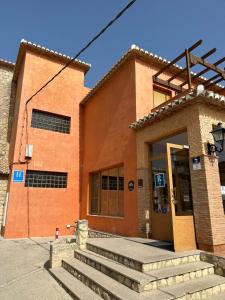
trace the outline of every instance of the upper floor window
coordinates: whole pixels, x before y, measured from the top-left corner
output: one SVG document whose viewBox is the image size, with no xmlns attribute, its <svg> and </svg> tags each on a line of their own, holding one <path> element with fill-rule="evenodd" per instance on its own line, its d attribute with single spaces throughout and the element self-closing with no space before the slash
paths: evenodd
<svg viewBox="0 0 225 300">
<path fill-rule="evenodd" d="M 31 125 L 33 128 L 37 128 L 54 131 L 69 134 L 70 132 L 70 128 L 71 118 L 66 116 L 51 113 L 33 109 L 32 114 L 32 118 Z"/>
<path fill-rule="evenodd" d="M 171 93 L 170 91 L 166 91 L 166 90 L 154 87 L 153 90 L 153 95 L 154 107 L 156 107 L 167 101 L 171 98 Z"/>
</svg>

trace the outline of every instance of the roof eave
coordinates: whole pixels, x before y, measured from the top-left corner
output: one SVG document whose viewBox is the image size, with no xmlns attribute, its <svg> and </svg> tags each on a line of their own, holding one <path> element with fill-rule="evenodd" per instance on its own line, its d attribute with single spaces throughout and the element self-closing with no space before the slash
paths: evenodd
<svg viewBox="0 0 225 300">
<path fill-rule="evenodd" d="M 148 63 L 154 65 L 159 68 L 164 66 L 170 63 L 170 61 L 157 55 L 147 51 L 135 45 L 132 45 L 130 49 L 119 59 L 100 81 L 97 82 L 97 83 L 92 89 L 83 99 L 80 104 L 85 104 L 104 84 L 104 83 L 108 81 L 119 68 L 130 59 L 132 58 L 136 58 Z M 176 64 L 172 66 L 171 66 L 167 72 L 172 75 L 174 75 L 178 70 L 182 70 L 183 68 Z M 207 78 L 201 77 L 200 77 L 198 81 L 195 83 L 199 84 L 203 83 L 206 79 Z M 182 75 L 177 78 L 183 78 L 184 75 Z M 196 73 L 192 73 L 193 75 Z"/>
<path fill-rule="evenodd" d="M 73 58 L 68 56 L 49 49 L 33 43 L 29 42 L 25 40 L 21 40 L 21 41 L 17 57 L 13 79 L 13 81 L 17 81 L 20 68 L 27 50 L 38 53 L 49 58 L 60 62 L 64 64 L 68 63 L 68 62 Z M 84 73 L 85 74 L 87 73 L 91 66 L 91 65 L 79 60 L 74 60 L 71 64 L 71 66 L 81 69 Z"/>
<path fill-rule="evenodd" d="M 173 100 L 169 103 L 164 106 L 159 108 L 159 109 L 152 112 L 148 115 L 130 124 L 129 128 L 135 130 L 135 131 L 140 130 L 150 125 L 154 122 L 162 119 L 173 113 L 177 110 L 183 109 L 185 107 L 189 104 L 194 104 L 192 103 L 200 102 L 206 104 L 211 104 L 222 107 L 225 109 L 225 96 L 212 92 L 214 91 L 205 90 L 203 86 L 199 85 L 196 89 L 192 91 L 188 94 L 178 99 Z"/>
</svg>

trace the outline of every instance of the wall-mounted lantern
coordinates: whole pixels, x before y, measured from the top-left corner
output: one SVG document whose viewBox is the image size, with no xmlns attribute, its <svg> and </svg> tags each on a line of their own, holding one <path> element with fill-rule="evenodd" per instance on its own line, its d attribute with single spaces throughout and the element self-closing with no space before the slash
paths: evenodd
<svg viewBox="0 0 225 300">
<path fill-rule="evenodd" d="M 216 127 L 210 132 L 213 136 L 215 143 L 216 143 L 221 146 L 219 147 L 218 147 L 214 144 L 207 143 L 208 150 L 208 154 L 210 155 L 216 152 L 220 152 L 219 153 L 223 151 L 224 142 L 225 136 L 225 128 L 221 122 L 219 123 L 218 123 Z"/>
</svg>

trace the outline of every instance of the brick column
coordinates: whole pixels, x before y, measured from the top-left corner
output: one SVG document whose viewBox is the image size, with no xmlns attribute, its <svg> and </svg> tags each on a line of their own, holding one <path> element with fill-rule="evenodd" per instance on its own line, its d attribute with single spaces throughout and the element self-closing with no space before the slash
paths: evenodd
<svg viewBox="0 0 225 300">
<path fill-rule="evenodd" d="M 207 141 L 213 143 L 213 138 L 210 132 L 212 129 L 212 124 L 217 124 L 218 120 L 214 117 L 220 118 L 218 111 L 214 111 L 212 108 L 205 105 L 198 105 L 198 122 L 195 123 L 195 126 L 189 125 L 188 130 L 188 137 L 190 148 L 190 157 L 200 156 L 201 162 L 201 170 L 193 170 L 192 164 L 190 165 L 193 199 L 194 215 L 197 241 L 199 248 L 203 250 L 216 252 L 225 250 L 225 219 L 222 201 L 218 163 L 217 157 L 208 156 L 207 151 Z"/>
<path fill-rule="evenodd" d="M 224 246 L 217 246 L 219 245 L 224 245 L 225 250 L 225 219 L 223 209 L 221 193 L 220 186 L 220 182 L 218 166 L 218 162 L 216 157 L 213 159 L 206 155 L 201 155 L 201 170 L 193 170 L 191 165 L 192 190 L 193 194 L 194 215 L 195 219 L 196 236 L 199 247 L 201 249 L 209 251 L 216 251 L 216 248 L 220 248 Z"/>
</svg>

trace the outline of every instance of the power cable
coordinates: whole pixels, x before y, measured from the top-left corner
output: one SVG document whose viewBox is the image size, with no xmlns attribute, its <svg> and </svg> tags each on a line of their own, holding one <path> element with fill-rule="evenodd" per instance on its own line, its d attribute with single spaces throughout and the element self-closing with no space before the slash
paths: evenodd
<svg viewBox="0 0 225 300">
<path fill-rule="evenodd" d="M 26 133 L 26 143 L 27 145 L 29 141 L 28 136 L 28 103 L 38 94 L 45 88 L 58 76 L 75 60 L 87 49 L 106 31 L 128 10 L 137 0 L 132 0 L 110 21 L 109 21 L 107 25 L 84 46 L 75 56 L 71 59 L 53 76 L 40 88 L 29 98 L 26 100 L 25 107 L 24 116 L 22 126 L 21 137 L 21 141 L 19 153 L 19 163 L 26 163 L 26 170 L 28 170 L 29 164 L 29 160 L 23 161 L 21 161 L 21 153 L 23 134 L 24 126 L 26 130 L 25 135 Z M 28 237 L 30 237 L 30 214 L 29 209 L 30 205 L 29 188 L 27 190 L 27 210 L 28 208 L 27 215 Z M 24 125 L 24 121 L 26 121 L 25 127 Z"/>
<path fill-rule="evenodd" d="M 127 11 L 137 0 L 132 0 L 110 21 L 107 25 L 84 46 L 74 57 L 51 78 L 38 90 L 26 101 L 26 105 L 51 82 L 62 72 L 88 48 L 107 30 L 108 29 Z"/>
<path fill-rule="evenodd" d="M 67 68 L 71 65 L 71 63 L 75 60 L 86 50 L 102 35 L 131 7 L 138 0 L 132 0 L 112 19 L 108 22 L 108 24 L 95 35 L 78 53 L 71 59 L 54 75 L 42 86 L 30 97 L 26 100 L 25 107 L 24 116 L 22 126 L 21 137 L 21 141 L 19 153 L 19 163 L 25 163 L 21 161 L 21 156 L 22 140 L 24 127 L 26 127 L 26 142 L 28 145 L 28 111 L 27 107 L 29 102 L 38 94 L 45 88 L 58 76 Z M 26 126 L 24 126 L 24 123 L 26 117 Z"/>
</svg>

